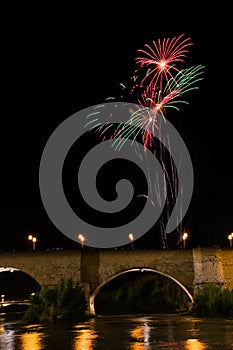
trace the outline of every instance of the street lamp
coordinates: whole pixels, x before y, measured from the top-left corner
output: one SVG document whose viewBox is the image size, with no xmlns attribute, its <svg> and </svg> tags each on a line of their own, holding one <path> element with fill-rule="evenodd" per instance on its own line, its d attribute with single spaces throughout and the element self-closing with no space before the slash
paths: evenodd
<svg viewBox="0 0 233 350">
<path fill-rule="evenodd" d="M 30 240 L 31 242 L 33 237 L 30 233 L 28 236 L 29 244 L 29 250 L 31 250 L 30 247 L 31 245 Z"/>
<path fill-rule="evenodd" d="M 129 240 L 131 241 L 131 245 L 132 249 L 134 248 L 133 245 L 134 237 L 132 233 L 130 233 L 129 236 Z"/>
<path fill-rule="evenodd" d="M 28 236 L 28 240 L 32 242 L 32 250 L 35 251 L 35 245 L 37 240 L 38 239 L 30 234 Z"/>
<path fill-rule="evenodd" d="M 232 248 L 232 247 L 233 233 L 232 233 L 228 235 L 229 243 L 230 244 L 230 248 Z"/>
<path fill-rule="evenodd" d="M 33 247 L 33 251 L 35 251 L 35 249 L 37 238 L 35 237 L 32 238 Z"/>
<path fill-rule="evenodd" d="M 81 242 L 81 246 L 83 249 L 85 238 L 82 234 L 81 234 L 80 233 L 78 237 Z"/>
<path fill-rule="evenodd" d="M 185 231 L 185 234 L 184 232 L 182 237 L 183 241 L 183 247 L 185 250 L 186 246 L 186 241 L 188 237 L 188 235 Z"/>
</svg>

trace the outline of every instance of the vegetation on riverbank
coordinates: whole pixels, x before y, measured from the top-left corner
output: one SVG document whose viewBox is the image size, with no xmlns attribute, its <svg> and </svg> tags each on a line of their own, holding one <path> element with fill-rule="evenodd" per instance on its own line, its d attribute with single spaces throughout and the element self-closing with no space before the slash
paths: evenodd
<svg viewBox="0 0 233 350">
<path fill-rule="evenodd" d="M 52 289 L 45 286 L 41 288 L 39 293 L 31 297 L 30 305 L 24 315 L 22 321 L 25 323 L 30 323 L 37 322 L 39 323 L 52 322 L 59 319 L 73 321 L 81 321 L 87 319 L 87 304 L 84 292 L 82 286 L 78 284 L 74 285 L 74 281 L 70 278 L 66 280 L 62 279 L 59 285 Z"/>
<path fill-rule="evenodd" d="M 233 290 L 229 290 L 216 285 L 209 283 L 201 288 L 199 288 L 194 298 L 194 303 L 191 312 L 192 316 L 203 317 L 233 317 Z"/>
<path fill-rule="evenodd" d="M 229 290 L 213 284 L 207 284 L 198 290 L 194 298 L 194 302 L 191 309 L 191 303 L 186 293 L 173 281 L 164 277 L 148 274 L 139 278 L 135 276 L 130 281 L 126 278 L 111 284 L 105 285 L 95 299 L 95 309 L 97 314 L 106 315 L 122 314 L 157 313 L 182 313 L 197 317 L 233 317 L 233 290 Z M 52 289 L 47 287 L 42 287 L 39 293 L 31 297 L 30 305 L 24 314 L 22 321 L 27 324 L 36 322 L 41 323 L 47 323 L 62 320 L 74 322 L 83 321 L 92 317 L 87 313 L 88 307 L 83 288 L 79 283 L 75 285 L 71 279 L 66 280 L 62 279 L 59 285 Z"/>
<path fill-rule="evenodd" d="M 172 280 L 160 275 L 154 274 L 144 274 L 146 275 L 140 276 L 136 273 L 134 278 L 126 275 L 122 276 L 121 280 L 111 285 L 110 283 L 105 286 L 95 298 L 95 309 L 97 313 L 102 315 L 148 313 L 179 313 L 189 309 L 191 302 L 184 290 L 183 290 Z"/>
</svg>

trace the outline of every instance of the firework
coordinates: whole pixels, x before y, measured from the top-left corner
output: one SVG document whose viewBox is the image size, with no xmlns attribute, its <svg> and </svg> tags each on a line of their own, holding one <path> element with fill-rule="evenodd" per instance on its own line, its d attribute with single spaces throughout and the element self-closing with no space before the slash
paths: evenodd
<svg viewBox="0 0 233 350">
<path fill-rule="evenodd" d="M 204 66 L 198 65 L 187 69 L 183 69 L 178 72 L 175 76 L 169 79 L 165 86 L 163 92 L 162 90 L 158 90 L 150 85 L 137 101 L 140 105 L 152 108 L 156 113 L 162 115 L 164 118 L 164 111 L 168 108 L 173 108 L 179 110 L 176 104 L 188 104 L 188 102 L 182 99 L 177 100 L 189 91 L 199 89 L 195 84 L 204 78 L 200 75 L 202 75 L 204 71 Z"/>
<path fill-rule="evenodd" d="M 141 135 L 145 150 L 152 147 L 154 143 L 153 140 L 158 129 L 158 120 L 162 117 L 165 119 L 164 113 L 167 108 L 179 109 L 177 105 L 182 104 L 187 104 L 189 103 L 181 98 L 186 93 L 199 88 L 195 84 L 203 79 L 202 76 L 204 70 L 204 66 L 200 65 L 180 70 L 175 76 L 169 79 L 165 86 L 164 91 L 159 91 L 151 85 L 145 91 L 138 100 L 139 106 L 137 106 L 137 110 L 131 114 L 129 121 L 121 125 L 115 130 L 113 146 L 117 149 L 120 150 L 127 138 L 131 138 L 132 142 L 137 139 L 138 135 Z M 111 127 L 114 125 L 108 125 L 105 131 Z"/>
<path fill-rule="evenodd" d="M 175 163 L 172 158 L 173 151 L 169 132 L 162 132 L 161 126 L 168 122 L 165 118 L 167 111 L 171 109 L 178 111 L 180 106 L 186 104 L 190 104 L 184 98 L 189 92 L 199 89 L 198 84 L 203 78 L 204 66 L 202 65 L 192 66 L 188 68 L 182 67 L 192 42 L 190 38 L 185 38 L 184 34 L 172 38 L 154 40 L 151 45 L 146 44 L 144 48 L 136 51 L 141 54 L 135 60 L 136 68 L 128 84 L 120 83 L 121 92 L 119 100 L 127 101 L 130 99 L 134 104 L 134 109 L 129 110 L 129 120 L 119 123 L 114 122 L 114 111 L 109 117 L 108 121 L 104 126 L 101 122 L 101 111 L 98 106 L 96 113 L 87 116 L 87 128 L 91 126 L 100 136 L 103 141 L 108 140 L 112 140 L 111 145 L 116 151 L 120 151 L 129 139 L 140 159 L 147 159 L 147 155 L 146 150 L 149 149 L 159 161 L 165 175 L 166 181 L 166 185 L 163 189 L 158 186 L 155 179 L 148 172 L 149 184 L 148 193 L 140 195 L 150 198 L 151 203 L 157 203 L 158 198 L 165 198 L 167 193 L 167 203 L 166 210 L 160 219 L 161 236 L 163 247 L 166 247 L 167 238 L 166 227 L 174 206 L 178 197 L 180 198 L 180 211 L 177 215 L 177 222 L 181 223 L 183 216 L 182 198 L 183 188 L 183 184 L 179 182 L 179 169 L 183 160 L 180 159 Z M 143 144 L 145 152 L 141 153 L 138 147 L 138 141 Z M 182 226 L 180 226 L 178 234 L 178 244 L 180 237 L 180 232 L 182 232 Z M 112 96 L 105 101 L 113 100 Z M 157 138 L 160 142 L 156 143 Z"/>
<path fill-rule="evenodd" d="M 153 85 L 158 86 L 161 91 L 163 86 L 165 79 L 167 83 L 170 78 L 174 79 L 173 74 L 179 72 L 179 68 L 176 67 L 175 63 L 183 63 L 185 58 L 188 51 L 188 47 L 192 45 L 191 38 L 184 38 L 184 34 L 181 34 L 180 36 L 172 38 L 167 38 L 162 40 L 158 38 L 158 41 L 153 41 L 151 46 L 145 43 L 145 49 L 136 50 L 144 55 L 140 56 L 135 59 L 136 64 L 141 68 L 147 69 L 146 73 L 144 77 L 142 77 L 141 84 L 148 86 Z"/>
<path fill-rule="evenodd" d="M 103 141 L 107 138 L 113 139 L 113 147 L 119 151 L 124 144 L 126 139 L 131 138 L 134 142 L 140 134 L 145 150 L 154 144 L 153 140 L 158 130 L 158 119 L 162 117 L 165 119 L 165 113 L 167 109 L 174 109 L 179 111 L 179 105 L 189 103 L 183 99 L 183 95 L 192 90 L 198 89 L 197 83 L 203 79 L 202 76 L 204 70 L 204 66 L 200 65 L 187 68 L 177 68 L 176 64 L 184 63 L 189 46 L 192 45 L 191 38 L 185 38 L 184 33 L 177 37 L 160 39 L 153 41 L 150 47 L 147 43 L 143 49 L 136 50 L 144 55 L 137 57 L 135 61 L 139 68 L 135 70 L 135 74 L 130 79 L 132 85 L 129 89 L 126 84 L 120 83 L 121 89 L 129 95 L 135 102 L 141 106 L 131 113 L 130 119 L 126 123 L 115 126 L 113 115 L 109 116 L 109 121 L 106 125 L 99 127 L 100 124 L 97 117 L 89 121 L 100 135 Z M 144 68 L 148 69 L 144 76 Z M 112 97 L 105 100 L 112 99 Z"/>
</svg>

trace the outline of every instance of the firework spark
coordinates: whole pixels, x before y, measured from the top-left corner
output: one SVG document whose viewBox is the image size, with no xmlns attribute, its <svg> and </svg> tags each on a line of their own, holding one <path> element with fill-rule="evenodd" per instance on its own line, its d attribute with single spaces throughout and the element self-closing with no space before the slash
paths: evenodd
<svg viewBox="0 0 233 350">
<path fill-rule="evenodd" d="M 147 70 L 146 75 L 142 78 L 141 83 L 142 85 L 146 84 L 146 86 L 154 85 L 158 86 L 161 91 L 164 83 L 164 78 L 167 83 L 170 78 L 174 79 L 173 72 L 176 74 L 180 70 L 174 65 L 177 63 L 183 63 L 187 53 L 188 53 L 188 46 L 193 45 L 190 38 L 184 38 L 184 34 L 177 37 L 171 38 L 158 39 L 158 41 L 152 41 L 152 45 L 145 44 L 145 49 L 138 49 L 137 51 L 142 53 L 144 55 L 137 57 L 135 60 L 137 66 L 138 64 L 140 68 L 146 68 Z"/>
</svg>

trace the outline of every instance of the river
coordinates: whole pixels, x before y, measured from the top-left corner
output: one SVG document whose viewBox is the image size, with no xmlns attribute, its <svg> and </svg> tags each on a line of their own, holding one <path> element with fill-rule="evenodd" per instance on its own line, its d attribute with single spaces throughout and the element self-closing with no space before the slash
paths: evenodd
<svg viewBox="0 0 233 350">
<path fill-rule="evenodd" d="M 18 320 L 3 318 L 0 319 L 0 349 L 5 350 L 95 350 L 152 350 L 156 349 L 169 350 L 228 350 L 233 349 L 233 319 L 211 318 L 196 318 L 189 316 L 184 316 L 173 314 L 155 314 L 151 315 L 99 316 L 86 322 L 72 325 L 67 323 L 58 323 L 47 326 L 36 324 L 25 326 Z"/>
</svg>

